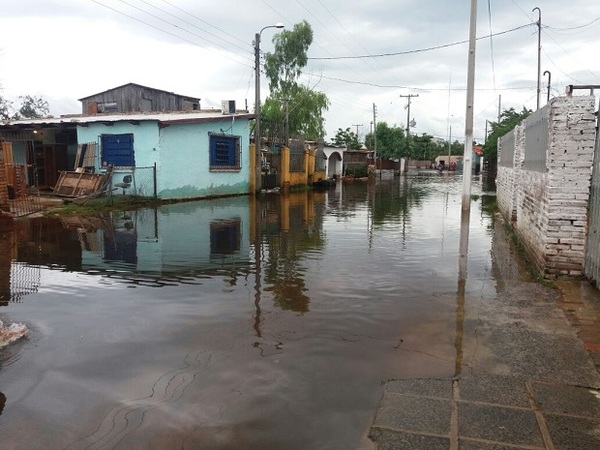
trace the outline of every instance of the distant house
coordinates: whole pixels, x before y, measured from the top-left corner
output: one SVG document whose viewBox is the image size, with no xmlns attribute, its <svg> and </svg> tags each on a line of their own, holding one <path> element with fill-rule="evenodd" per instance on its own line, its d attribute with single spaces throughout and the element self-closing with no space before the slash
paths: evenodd
<svg viewBox="0 0 600 450">
<path fill-rule="evenodd" d="M 347 149 L 345 146 L 341 146 L 325 145 L 323 149 L 327 162 L 326 173 L 327 178 L 341 177 L 343 170 L 344 154 Z"/>
<path fill-rule="evenodd" d="M 82 114 L 141 112 L 193 111 L 200 110 L 200 98 L 185 96 L 162 90 L 144 86 L 134 83 L 130 83 L 79 99 L 82 104 Z"/>
</svg>

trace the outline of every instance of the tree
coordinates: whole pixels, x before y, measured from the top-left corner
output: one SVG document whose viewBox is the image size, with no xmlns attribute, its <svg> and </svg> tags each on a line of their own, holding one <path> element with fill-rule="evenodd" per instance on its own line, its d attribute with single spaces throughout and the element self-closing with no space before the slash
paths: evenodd
<svg viewBox="0 0 600 450">
<path fill-rule="evenodd" d="M 292 85 L 297 84 L 297 80 L 301 73 L 302 69 L 308 63 L 307 51 L 311 44 L 313 39 L 313 33 L 310 24 L 305 20 L 302 22 L 294 25 L 293 30 L 286 30 L 273 36 L 274 49 L 274 53 L 267 53 L 265 57 L 265 73 L 269 81 L 270 89 L 273 91 L 278 90 L 286 94 Z"/>
<path fill-rule="evenodd" d="M 395 126 L 391 127 L 384 121 L 377 123 L 376 130 L 375 130 L 377 141 L 377 157 L 386 159 L 393 158 L 399 158 L 404 156 L 406 135 L 403 128 L 397 127 Z M 374 148 L 374 138 L 373 133 L 369 133 L 365 138 L 366 145 L 370 148 Z"/>
<path fill-rule="evenodd" d="M 1 96 L 0 97 L 0 119 L 5 120 L 7 120 L 11 118 L 12 103 L 8 100 Z"/>
<path fill-rule="evenodd" d="M 285 118 L 285 103 L 288 102 L 288 125 L 290 135 L 302 134 L 309 139 L 318 139 L 324 135 L 324 121 L 323 112 L 329 108 L 329 101 L 326 95 L 298 82 L 299 77 L 308 61 L 307 51 L 313 41 L 313 32 L 310 25 L 306 20 L 294 25 L 293 30 L 286 30 L 275 35 L 273 39 L 274 51 L 265 55 L 265 73 L 269 81 L 270 94 L 261 113 L 261 119 L 265 125 L 265 131 L 268 131 L 269 122 L 283 125 Z"/>
<path fill-rule="evenodd" d="M 38 118 L 49 114 L 49 105 L 47 101 L 40 96 L 24 95 L 26 96 L 18 96 L 21 101 L 21 106 L 18 113 L 16 118 Z"/>
<path fill-rule="evenodd" d="M 513 129 L 517 125 L 532 113 L 532 110 L 523 107 L 522 112 L 516 112 L 514 108 L 511 108 L 503 111 L 500 116 L 500 121 L 496 122 L 491 122 L 491 132 L 487 137 L 486 142 L 483 146 L 483 153 L 485 158 L 489 160 L 496 160 L 497 156 L 497 143 L 498 139 Z"/>
<path fill-rule="evenodd" d="M 18 120 L 22 118 L 37 118 L 49 114 L 49 105 L 47 101 L 40 96 L 30 96 L 32 95 L 18 96 L 21 102 L 21 106 L 17 112 L 14 111 L 13 102 L 0 95 L 0 119 L 5 120 Z"/>
<path fill-rule="evenodd" d="M 354 133 L 349 127 L 344 130 L 339 127 L 333 140 L 334 145 L 345 146 L 349 149 L 355 150 L 360 149 L 361 146 L 356 133 Z"/>
<path fill-rule="evenodd" d="M 295 85 L 289 89 L 288 98 L 282 98 L 281 93 L 277 92 L 268 97 L 264 105 L 261 110 L 261 121 L 265 124 L 263 127 L 266 134 L 277 134 L 279 129 L 283 129 L 286 118 L 285 105 L 287 101 L 288 119 L 288 124 L 289 130 L 292 135 L 303 135 L 311 139 L 316 139 L 325 135 L 324 122 L 321 112 L 327 109 L 329 103 L 325 94 L 320 92 L 310 90 L 308 87 L 301 85 Z M 319 114 L 314 113 L 319 110 Z"/>
</svg>

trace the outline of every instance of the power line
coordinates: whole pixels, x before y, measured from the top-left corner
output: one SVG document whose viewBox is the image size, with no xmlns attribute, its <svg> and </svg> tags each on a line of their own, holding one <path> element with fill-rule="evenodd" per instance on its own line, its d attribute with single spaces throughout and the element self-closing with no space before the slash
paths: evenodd
<svg viewBox="0 0 600 450">
<path fill-rule="evenodd" d="M 447 88 L 424 88 L 399 85 L 385 85 L 369 82 L 353 80 L 348 80 L 340 78 L 320 75 L 322 78 L 346 83 L 353 84 L 364 85 L 381 88 L 394 89 L 407 89 L 421 91 L 447 91 Z M 533 88 L 530 86 L 522 86 L 520 87 L 489 88 L 476 88 L 475 90 L 479 91 L 510 90 L 529 90 Z M 466 91 L 466 86 L 461 88 L 452 88 L 453 91 Z M 302 75 L 316 75 L 309 72 L 303 72 Z"/>
<path fill-rule="evenodd" d="M 166 0 L 160 0 L 167 4 L 173 8 L 178 10 L 186 14 L 207 25 L 236 40 L 245 45 L 245 41 L 234 35 L 214 25 L 207 21 L 206 21 L 199 17 L 174 5 Z"/>
<path fill-rule="evenodd" d="M 144 0 L 138 0 L 141 2 L 161 12 L 182 22 L 206 33 L 216 38 L 221 40 L 226 43 L 234 46 L 241 50 L 246 52 L 248 49 L 240 46 L 218 36 L 184 19 L 152 4 Z M 147 14 L 151 14 L 141 9 L 136 8 Z M 165 20 L 156 16 L 152 16 L 159 19 L 164 21 Z M 183 30 L 188 32 L 188 30 Z M 171 3 L 165 2 L 169 4 Z M 179 27 L 177 25 L 173 25 Z"/>
<path fill-rule="evenodd" d="M 141 8 L 131 4 L 124 0 L 119 0 L 120 2 L 133 8 L 156 19 L 181 30 L 190 34 L 206 41 L 227 51 L 229 51 L 228 49 L 219 44 L 193 32 L 185 29 L 156 15 Z M 243 56 L 245 58 L 253 62 L 253 59 L 249 57 Z"/>
<path fill-rule="evenodd" d="M 574 30 L 586 27 L 600 21 L 600 17 L 598 17 L 585 24 L 577 26 L 571 27 L 561 28 L 559 27 L 545 26 L 545 28 L 557 31 L 567 31 Z"/>
<path fill-rule="evenodd" d="M 171 32 L 138 18 L 116 9 L 107 5 L 103 4 L 96 0 L 89 0 L 101 6 L 111 10 L 132 20 L 136 21 L 168 35 L 187 42 L 193 45 L 205 49 L 207 49 L 196 42 L 184 37 Z M 219 54 L 221 56 L 234 62 L 242 65 L 249 68 L 254 68 L 249 65 L 234 59 L 225 55 Z M 208 50 L 216 53 L 216 51 L 209 48 Z M 202 39 L 207 40 L 199 36 Z"/>
<path fill-rule="evenodd" d="M 423 48 L 404 51 L 383 53 L 368 55 L 347 56 L 327 57 L 309 57 L 308 60 L 331 60 L 352 59 L 373 58 L 391 56 L 395 56 L 425 52 L 454 46 L 464 44 L 470 42 L 467 40 L 462 40 L 430 47 Z M 482 36 L 475 39 L 480 40 L 513 32 L 533 25 L 532 22 L 528 24 L 522 25 L 511 29 L 496 33 L 492 35 Z"/>
</svg>

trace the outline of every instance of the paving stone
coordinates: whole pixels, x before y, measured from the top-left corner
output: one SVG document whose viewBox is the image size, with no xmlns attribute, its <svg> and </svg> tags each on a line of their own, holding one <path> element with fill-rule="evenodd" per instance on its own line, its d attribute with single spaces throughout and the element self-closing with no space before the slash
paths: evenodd
<svg viewBox="0 0 600 450">
<path fill-rule="evenodd" d="M 373 428 L 368 437 L 375 442 L 378 450 L 447 450 L 451 447 L 449 438 L 445 438 L 408 433 L 376 428 Z"/>
<path fill-rule="evenodd" d="M 548 414 L 543 414 L 554 445 L 555 450 L 584 450 L 600 449 L 600 419 L 590 419 Z"/>
<path fill-rule="evenodd" d="M 504 376 L 479 376 L 462 378 L 459 383 L 459 394 L 460 400 L 474 401 L 508 406 L 512 406 L 528 408 L 530 407 L 529 397 L 526 389 L 525 380 L 517 378 Z"/>
<path fill-rule="evenodd" d="M 407 379 L 405 380 L 394 380 L 388 381 L 385 385 L 385 390 L 391 392 L 399 394 L 408 394 L 427 397 L 433 397 L 451 399 L 452 397 L 452 379 Z"/>
<path fill-rule="evenodd" d="M 380 408 L 377 413 L 373 427 L 383 427 L 406 431 L 432 433 L 432 434 L 445 435 L 449 435 L 451 412 L 451 401 L 400 395 L 392 393 L 388 393 L 383 396 Z"/>
<path fill-rule="evenodd" d="M 549 412 L 569 414 L 594 418 L 600 417 L 600 391 L 588 388 L 575 386 L 540 383 L 534 383 L 533 386 L 535 399 L 540 409 L 545 412 Z"/>
<path fill-rule="evenodd" d="M 485 440 L 508 444 L 539 446 L 543 446 L 543 441 L 538 426 L 534 412 L 526 410 L 461 402 L 458 407 L 459 417 L 459 436 L 463 437 L 478 438 Z"/>
<path fill-rule="evenodd" d="M 528 446 L 524 447 L 520 446 L 512 446 L 514 445 L 507 446 L 500 444 L 485 443 L 480 441 L 471 441 L 460 439 L 459 442 L 459 449 L 462 450 L 530 450 L 534 448 L 537 450 L 545 450 L 545 447 L 534 447 Z"/>
</svg>

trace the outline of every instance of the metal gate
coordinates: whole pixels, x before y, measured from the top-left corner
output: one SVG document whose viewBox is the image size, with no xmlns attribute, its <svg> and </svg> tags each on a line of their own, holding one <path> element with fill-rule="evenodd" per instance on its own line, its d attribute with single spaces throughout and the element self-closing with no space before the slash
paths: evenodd
<svg viewBox="0 0 600 450">
<path fill-rule="evenodd" d="M 592 180 L 590 189 L 588 234 L 587 239 L 585 265 L 585 276 L 591 281 L 595 283 L 596 287 L 600 289 L 600 131 L 600 108 L 597 115 L 596 129 L 595 150 L 593 163 Z"/>
</svg>

